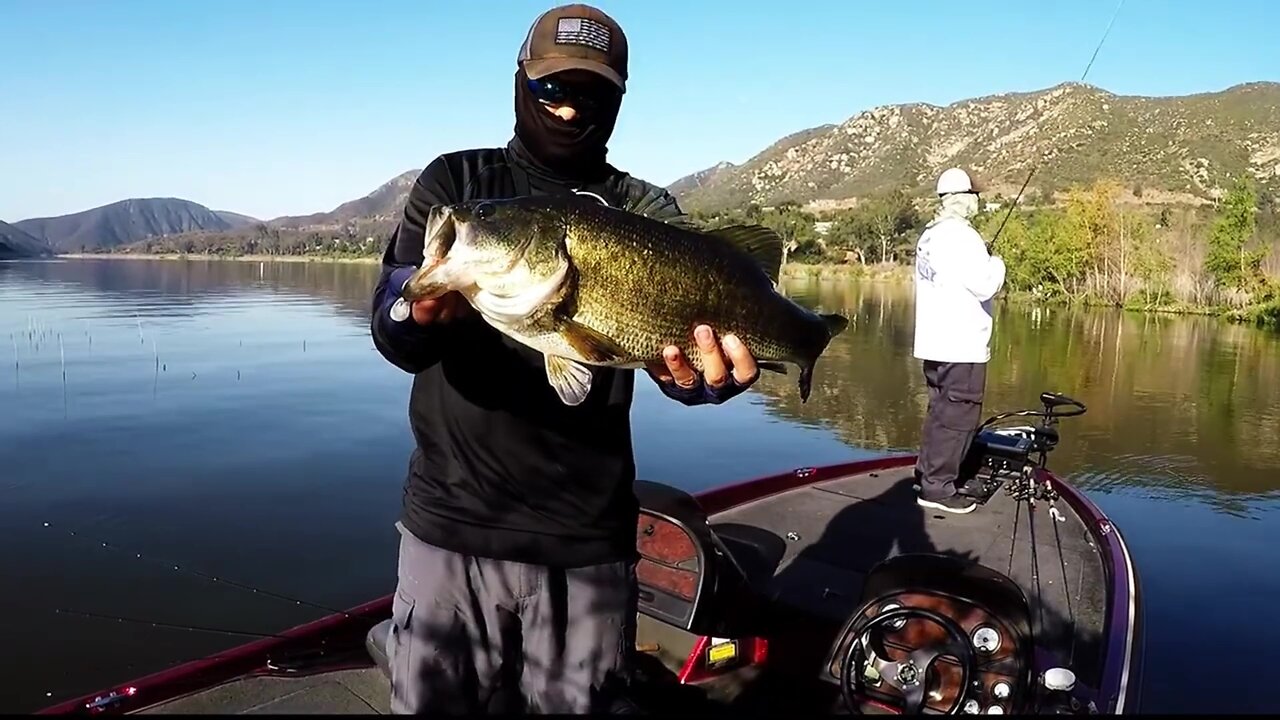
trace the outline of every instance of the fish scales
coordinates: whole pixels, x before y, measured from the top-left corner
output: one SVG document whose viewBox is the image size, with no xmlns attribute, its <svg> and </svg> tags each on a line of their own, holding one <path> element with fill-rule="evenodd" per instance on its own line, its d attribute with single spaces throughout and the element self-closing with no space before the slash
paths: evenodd
<svg viewBox="0 0 1280 720">
<path fill-rule="evenodd" d="M 771 282 L 751 260 L 727 249 L 718 238 L 672 226 L 660 227 L 610 217 L 608 224 L 590 207 L 571 212 L 565 244 L 577 272 L 576 305 L 572 319 L 614 340 L 633 357 L 651 361 L 661 360 L 662 349 L 670 344 L 680 347 L 696 370 L 704 370 L 691 333 L 696 324 L 706 323 L 720 336 L 734 334 L 745 343 L 759 360 L 790 360 L 811 344 L 815 333 L 826 333 L 819 320 L 775 293 Z"/>
</svg>

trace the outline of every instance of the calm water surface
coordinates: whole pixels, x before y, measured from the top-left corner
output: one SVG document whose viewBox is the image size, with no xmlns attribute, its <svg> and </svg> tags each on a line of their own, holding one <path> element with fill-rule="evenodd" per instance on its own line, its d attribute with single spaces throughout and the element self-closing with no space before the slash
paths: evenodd
<svg viewBox="0 0 1280 720">
<path fill-rule="evenodd" d="M 410 378 L 381 359 L 367 335 L 368 294 L 377 272 L 371 265 L 101 260 L 0 263 L 0 563 L 1 710 L 21 712 L 243 642 L 388 593 L 395 579 L 396 517 L 411 441 L 405 412 Z M 1144 708 L 1151 711 L 1245 711 L 1277 708 L 1265 681 L 1239 666 L 1278 657 L 1280 628 L 1269 616 L 1280 589 L 1280 340 L 1277 335 L 1207 319 L 1005 307 L 1000 312 L 988 386 L 987 414 L 1031 405 L 1042 389 L 1065 391 L 1089 405 L 1088 415 L 1063 422 L 1063 442 L 1050 465 L 1082 487 L 1124 530 L 1145 585 L 1149 634 Z M 800 405 L 793 379 L 767 375 L 751 393 L 721 408 L 681 408 L 641 381 L 633 415 L 640 475 L 693 489 L 789 469 L 914 449 L 926 394 L 911 348 L 911 300 L 907 290 L 874 284 L 790 282 L 787 292 L 809 306 L 851 314 L 855 321 L 819 364 L 810 403 Z M 201 577 L 217 577 L 303 601 L 299 604 Z M 1227 673 L 1232 691 L 1218 694 Z"/>
</svg>

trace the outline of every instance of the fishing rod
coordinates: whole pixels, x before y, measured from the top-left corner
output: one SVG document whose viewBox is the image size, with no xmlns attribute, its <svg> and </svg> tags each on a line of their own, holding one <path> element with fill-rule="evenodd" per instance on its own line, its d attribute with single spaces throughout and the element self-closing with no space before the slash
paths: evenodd
<svg viewBox="0 0 1280 720">
<path fill-rule="evenodd" d="M 1114 24 L 1116 18 L 1125 0 L 1119 0 L 1102 36 L 1095 48 L 1078 82 L 1083 83 L 1094 63 Z M 1010 206 L 991 242 L 994 243 L 1002 231 L 1037 169 L 1039 160 L 1034 160 L 1030 171 Z"/>
<path fill-rule="evenodd" d="M 142 553 L 132 551 L 105 541 L 86 538 L 73 530 L 58 528 L 58 529 L 76 539 L 129 555 L 141 560 L 145 559 L 159 566 L 165 566 L 175 571 L 189 573 L 200 578 L 227 585 L 243 590 L 302 606 L 306 606 L 333 614 L 340 614 L 348 618 L 352 617 L 350 613 L 342 610 L 261 589 L 247 584 L 201 572 L 174 562 L 153 556 L 144 557 Z M 45 522 L 42 527 L 54 528 L 53 523 Z"/>
</svg>

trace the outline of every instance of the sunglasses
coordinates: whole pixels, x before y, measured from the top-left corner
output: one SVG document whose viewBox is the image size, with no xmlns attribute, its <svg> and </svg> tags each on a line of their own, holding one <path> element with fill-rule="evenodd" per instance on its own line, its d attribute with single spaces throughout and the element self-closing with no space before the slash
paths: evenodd
<svg viewBox="0 0 1280 720">
<path fill-rule="evenodd" d="M 541 102 L 551 105 L 569 105 L 580 111 L 588 111 L 597 109 L 613 100 L 618 93 L 616 89 L 603 83 L 589 82 L 569 82 L 551 76 L 538 79 L 527 79 L 527 86 L 532 95 Z"/>
</svg>

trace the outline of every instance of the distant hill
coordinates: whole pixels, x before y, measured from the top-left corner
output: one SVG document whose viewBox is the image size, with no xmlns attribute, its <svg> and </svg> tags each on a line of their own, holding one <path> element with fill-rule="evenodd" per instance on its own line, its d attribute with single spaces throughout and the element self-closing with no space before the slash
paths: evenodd
<svg viewBox="0 0 1280 720">
<path fill-rule="evenodd" d="M 1045 196 L 1104 176 L 1124 182 L 1141 202 L 1205 203 L 1224 192 L 1234 178 L 1249 173 L 1273 190 L 1280 188 L 1280 82 L 1259 82 L 1234 86 L 1223 91 L 1172 97 L 1120 96 L 1086 84 L 1068 83 L 1035 92 L 1001 94 L 957 102 L 945 107 L 917 103 L 879 107 L 859 113 L 837 125 L 828 125 L 789 135 L 738 166 L 726 162 L 678 180 L 669 186 L 686 210 L 712 211 L 756 202 L 767 206 L 789 200 L 815 208 L 842 206 L 868 194 L 901 186 L 916 194 L 929 193 L 939 171 L 954 165 L 971 168 L 991 185 L 991 190 L 1012 198 L 1035 161 L 1042 161 L 1026 192 Z"/>
<path fill-rule="evenodd" d="M 262 222 L 256 218 L 238 213 L 227 211 L 213 211 L 213 213 L 228 223 L 234 229 L 251 225 Z"/>
<path fill-rule="evenodd" d="M 298 229 L 332 229 L 353 221 L 364 223 L 384 223 L 398 219 L 412 185 L 421 173 L 421 168 L 402 173 L 365 196 L 345 203 L 330 211 L 303 216 L 287 216 L 273 219 L 267 223 L 275 227 Z"/>
<path fill-rule="evenodd" d="M 117 253 L 160 253 L 300 255 L 309 254 L 369 255 L 377 252 L 400 218 L 409 192 L 422 170 L 411 170 L 398 175 L 363 197 L 342 204 L 332 210 L 303 216 L 282 216 L 264 222 L 229 213 L 219 213 L 240 222 L 232 228 L 197 229 L 163 236 L 150 236 L 105 249 Z"/>
<path fill-rule="evenodd" d="M 57 252 L 74 252 L 107 249 L 146 238 L 202 230 L 223 231 L 233 229 L 241 215 L 229 219 L 200 204 L 176 198 L 145 198 L 123 200 L 103 206 L 63 216 L 22 220 L 13 224 L 47 243 Z"/>
<path fill-rule="evenodd" d="M 12 259 L 47 256 L 52 255 L 53 251 L 46 243 L 13 225 L 0 221 L 0 259 Z"/>
</svg>

